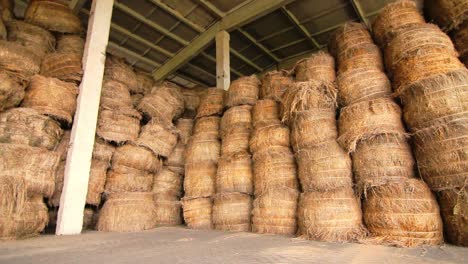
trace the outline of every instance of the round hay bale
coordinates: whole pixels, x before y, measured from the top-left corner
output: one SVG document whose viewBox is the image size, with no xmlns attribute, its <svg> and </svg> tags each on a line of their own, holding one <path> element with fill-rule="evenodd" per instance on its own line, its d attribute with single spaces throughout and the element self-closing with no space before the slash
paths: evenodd
<svg viewBox="0 0 468 264">
<path fill-rule="evenodd" d="M 461 60 L 464 62 L 465 66 L 468 65 L 468 18 L 459 28 L 453 31 L 452 38 L 454 42 L 456 48 L 460 55 Z"/>
<path fill-rule="evenodd" d="M 150 229 L 156 227 L 155 214 L 156 209 L 153 198 L 153 194 L 150 192 L 126 192 L 122 193 L 116 193 L 110 194 L 104 205 L 100 211 L 97 226 L 97 231 L 118 232 L 135 232 Z"/>
<path fill-rule="evenodd" d="M 99 206 L 101 202 L 101 196 L 104 191 L 107 177 L 107 171 L 109 167 L 109 163 L 105 161 L 95 160 L 93 159 L 91 163 L 91 168 L 88 185 L 88 190 L 86 200 L 86 204 L 94 205 L 95 206 Z"/>
<path fill-rule="evenodd" d="M 461 188 L 466 186 L 466 181 L 468 174 L 468 161 L 467 157 L 468 149 L 468 123 L 466 118 L 451 121 L 447 123 L 419 130 L 414 134 L 415 156 L 418 163 L 418 169 L 422 177 L 432 190 L 437 191 L 456 188 Z"/>
<path fill-rule="evenodd" d="M 324 192 L 340 188 L 351 188 L 353 184 L 352 180 L 352 175 L 351 160 L 346 152 L 339 146 L 337 142 L 333 140 L 325 143 L 304 149 L 299 150 L 296 154 L 296 156 L 298 167 L 298 175 L 302 188 L 303 192 L 313 192 L 317 191 Z"/>
<path fill-rule="evenodd" d="M 164 157 L 168 157 L 172 152 L 177 144 L 178 136 L 177 132 L 171 123 L 171 125 L 166 125 L 156 122 L 151 122 L 146 125 L 142 127 L 141 132 L 136 142 L 137 145 L 145 147 L 149 149 L 156 155 Z"/>
<path fill-rule="evenodd" d="M 329 48 L 330 52 L 336 57 L 340 57 L 342 53 L 351 49 L 365 45 L 373 42 L 372 38 L 367 28 L 364 24 L 355 22 L 347 22 L 335 30 L 329 42 L 330 43 Z"/>
<path fill-rule="evenodd" d="M 396 135 L 378 135 L 378 136 L 368 139 L 359 142 L 352 156 L 355 181 L 358 189 L 359 193 L 365 192 L 368 188 L 382 185 L 394 182 L 401 182 L 414 177 L 415 163 L 410 146 L 407 142 L 406 138 Z"/>
<path fill-rule="evenodd" d="M 241 105 L 239 106 L 235 106 L 228 109 L 223 115 L 220 122 L 220 133 L 222 137 L 234 128 L 242 127 L 248 129 L 252 129 L 252 116 L 251 114 L 252 106 L 248 105 Z"/>
<path fill-rule="evenodd" d="M 217 168 L 217 164 L 209 161 L 202 161 L 204 162 L 190 163 L 186 163 L 185 166 L 184 189 L 185 193 L 185 197 L 207 197 L 211 196 L 215 194 L 215 187 Z"/>
<path fill-rule="evenodd" d="M 341 74 L 345 73 L 354 69 L 367 68 L 374 68 L 381 71 L 384 71 L 384 67 L 383 63 L 382 54 L 379 47 L 372 43 L 368 43 L 370 44 L 365 44 L 346 50 L 337 58 L 338 64 L 338 73 Z"/>
<path fill-rule="evenodd" d="M 252 109 L 252 119 L 253 125 L 254 127 L 261 126 L 265 124 L 280 123 L 279 103 L 269 99 L 264 99 L 266 100 L 258 100 L 254 107 Z"/>
<path fill-rule="evenodd" d="M 426 1 L 425 6 L 425 11 L 428 17 L 432 19 L 446 31 L 449 31 L 456 28 L 461 24 L 468 19 L 468 3 L 463 0 L 435 0 L 433 1 Z"/>
<path fill-rule="evenodd" d="M 346 106 L 361 102 L 384 97 L 390 97 L 392 92 L 391 84 L 385 73 L 376 68 L 355 68 L 357 69 L 346 71 L 338 76 L 337 82 L 339 90 L 338 93 L 338 99 L 341 106 Z"/>
<path fill-rule="evenodd" d="M 229 132 L 224 135 L 222 139 L 221 150 L 221 155 L 225 156 L 236 153 L 243 152 L 249 152 L 249 142 L 251 130 L 243 127 L 233 127 Z"/>
<path fill-rule="evenodd" d="M 148 73 L 143 71 L 137 70 L 135 70 L 136 77 L 137 81 L 138 93 L 144 94 L 145 95 L 149 93 L 153 87 L 155 82 L 152 76 Z"/>
<path fill-rule="evenodd" d="M 194 124 L 194 121 L 191 119 L 187 119 L 181 118 L 176 121 L 176 128 L 179 132 L 179 140 L 181 144 L 186 145 L 189 141 L 190 137 L 192 136 L 192 132 Z M 202 119 L 199 118 L 198 122 L 202 122 Z M 208 119 L 203 119 L 203 120 L 210 120 Z"/>
<path fill-rule="evenodd" d="M 54 120 L 48 117 L 42 115 L 34 109 L 21 107 L 19 108 L 14 108 L 0 113 L 0 143 L 19 144 L 28 145 L 32 147 L 45 148 L 49 150 L 53 150 L 59 142 L 62 136 L 63 132 L 58 123 Z"/>
<path fill-rule="evenodd" d="M 76 54 L 80 56 L 83 56 L 85 41 L 80 35 L 63 34 L 58 37 L 56 51 L 59 53 L 71 53 Z"/>
<path fill-rule="evenodd" d="M 252 202 L 252 197 L 247 194 L 233 192 L 231 193 L 220 193 L 215 196 L 213 204 L 212 214 L 212 218 L 214 229 L 228 231 L 247 232 L 251 232 L 251 226 L 250 222 L 251 218 Z"/>
<path fill-rule="evenodd" d="M 63 81 L 72 82 L 81 82 L 83 74 L 82 63 L 82 59 L 81 55 L 76 54 L 72 53 L 58 53 L 57 52 L 46 55 L 42 61 L 41 68 L 41 75 L 57 78 Z"/>
<path fill-rule="evenodd" d="M 281 101 L 282 96 L 287 89 L 293 84 L 293 80 L 291 77 L 289 72 L 284 70 L 279 71 L 272 71 L 268 72 L 263 76 L 262 81 L 262 85 L 260 91 L 260 98 L 265 99 L 271 99 L 277 101 Z"/>
<path fill-rule="evenodd" d="M 425 24 L 425 20 L 418 10 L 414 1 L 406 0 L 400 0 L 388 4 L 383 8 L 381 10 L 375 19 L 373 23 L 373 35 L 375 40 L 379 46 L 384 47 L 389 43 L 390 43 L 397 33 L 399 29 L 408 26 L 416 24 Z"/>
<path fill-rule="evenodd" d="M 0 240 L 7 240 L 22 239 L 37 236 L 45 229 L 48 221 L 48 210 L 46 205 L 44 204 L 42 196 L 36 195 L 27 200 L 12 213 L 8 213 L 0 207 L 0 217 L 3 221 L 0 221 Z"/>
<path fill-rule="evenodd" d="M 20 79 L 25 80 L 29 80 L 30 77 L 40 72 L 41 62 L 41 58 L 19 43 L 15 42 L 11 42 L 0 40 L 0 68 L 9 71 L 13 74 Z"/>
<path fill-rule="evenodd" d="M 336 116 L 335 111 L 308 111 L 297 113 L 291 123 L 291 144 L 295 152 L 299 151 L 299 150 L 320 144 L 324 142 L 336 140 L 338 134 L 336 122 Z"/>
<path fill-rule="evenodd" d="M 194 134 L 191 138 L 186 148 L 185 157 L 185 163 L 194 163 L 207 161 L 217 163 L 220 155 L 221 149 L 221 145 L 220 141 L 216 138 L 206 137 L 206 134 Z"/>
<path fill-rule="evenodd" d="M 262 149 L 268 148 L 274 146 L 279 146 L 290 147 L 290 131 L 288 127 L 277 123 L 274 123 L 270 125 L 266 125 L 254 129 L 251 135 L 249 144 L 250 150 L 253 153 L 258 151 Z"/>
<path fill-rule="evenodd" d="M 180 201 L 171 199 L 167 197 L 162 196 L 155 196 L 154 201 L 156 209 L 155 210 L 155 218 L 157 226 L 174 226 L 181 225 L 182 221 L 181 208 L 182 206 Z"/>
<path fill-rule="evenodd" d="M 205 117 L 215 115 L 222 115 L 224 108 L 224 104 L 225 90 L 213 88 L 208 88 L 203 96 L 201 96 L 199 106 L 197 110 L 197 118 Z"/>
<path fill-rule="evenodd" d="M 139 92 L 138 86 L 138 82 L 137 77 L 131 66 L 126 63 L 125 59 L 114 56 L 108 55 L 105 62 L 105 68 L 104 75 L 105 79 L 111 79 L 120 82 L 124 84 L 128 87 L 129 91 L 137 93 Z"/>
<path fill-rule="evenodd" d="M 262 194 L 268 190 L 283 187 L 285 187 L 297 190 L 299 187 L 297 177 L 297 173 L 296 164 L 293 153 L 291 151 L 289 147 L 270 147 L 256 152 L 253 156 L 254 187 L 255 188 L 254 192 L 256 197 Z"/>
<path fill-rule="evenodd" d="M 391 71 L 403 59 L 414 56 L 425 49 L 431 49 L 435 51 L 456 57 L 459 56 L 450 38 L 446 34 L 442 32 L 438 26 L 431 24 L 416 24 L 398 30 L 392 41 L 385 50 L 385 58 L 386 68 Z"/>
<path fill-rule="evenodd" d="M 135 108 L 137 108 L 144 96 L 143 94 L 132 94 L 131 96 L 132 106 Z"/>
<path fill-rule="evenodd" d="M 153 182 L 154 174 L 146 171 L 136 169 L 129 167 L 112 165 L 111 169 L 107 174 L 107 179 L 105 185 L 105 193 L 108 194 L 116 193 L 133 192 L 151 192 L 153 186 Z"/>
<path fill-rule="evenodd" d="M 180 88 L 171 86 L 164 85 L 159 87 L 144 97 L 141 101 L 137 108 L 151 117 L 152 119 L 166 123 L 171 124 L 172 120 L 176 118 L 182 114 L 184 110 L 184 100 Z"/>
<path fill-rule="evenodd" d="M 255 198 L 253 203 L 252 218 L 252 231 L 256 233 L 263 233 L 283 235 L 295 235 L 297 228 L 296 216 L 297 208 L 297 203 L 299 195 L 298 191 L 294 189 L 283 187 L 273 188 L 267 190 L 261 195 Z"/>
<path fill-rule="evenodd" d="M 0 71 L 0 112 L 16 106 L 20 104 L 23 99 L 25 95 L 25 89 L 23 85 L 13 76 L 9 73 L 5 71 Z"/>
<path fill-rule="evenodd" d="M 247 153 L 237 153 L 230 155 L 221 157 L 219 161 L 218 166 L 216 180 L 216 193 L 231 192 L 236 192 L 249 194 L 253 194 L 253 180 L 252 163 L 251 156 Z"/>
<path fill-rule="evenodd" d="M 359 202 L 351 188 L 346 187 L 325 192 L 305 192 L 300 195 L 298 206 L 298 234 L 308 239 L 313 240 L 333 242 L 357 241 L 365 237 L 366 231 L 362 223 L 362 215 Z"/>
<path fill-rule="evenodd" d="M 137 139 L 140 129 L 140 123 L 141 115 L 136 110 L 129 108 L 124 108 L 117 110 L 111 110 L 101 109 L 99 113 L 98 121 L 97 126 L 97 135 L 107 141 L 114 142 L 119 144 L 128 141 L 134 141 Z"/>
<path fill-rule="evenodd" d="M 18 20 L 13 20 L 6 23 L 7 28 L 8 32 L 8 40 L 13 41 L 19 43 L 28 48 L 30 52 L 35 53 L 38 57 L 43 58 L 46 54 L 51 52 L 54 50 L 56 41 L 54 36 L 48 31 L 38 26 L 34 25 Z"/>
<path fill-rule="evenodd" d="M 425 183 L 416 179 L 410 179 L 404 182 L 389 184 L 375 187 L 367 192 L 367 196 L 363 204 L 363 217 L 366 225 L 371 235 L 371 241 L 379 243 L 405 247 L 414 247 L 424 245 L 438 245 L 443 243 L 443 230 L 442 222 L 439 211 L 439 207 L 435 198 Z"/>
<path fill-rule="evenodd" d="M 112 145 L 107 143 L 102 139 L 98 137 L 95 138 L 93 153 L 92 155 L 93 159 L 102 160 L 100 161 L 105 161 L 109 164 L 115 151 L 115 147 Z"/>
<path fill-rule="evenodd" d="M 468 195 L 466 187 L 461 189 L 455 189 L 442 191 L 438 193 L 438 199 L 440 207 L 441 213 L 443 219 L 445 231 L 445 237 L 448 242 L 460 246 L 468 246 Z"/>
<path fill-rule="evenodd" d="M 115 152 L 112 158 L 112 166 L 121 166 L 133 168 L 139 170 L 156 173 L 160 170 L 162 166 L 162 162 L 154 155 L 152 151 L 144 147 L 138 146 L 130 143 L 116 148 Z"/>
<path fill-rule="evenodd" d="M 167 166 L 172 170 L 181 174 L 184 174 L 185 156 L 185 152 L 186 146 L 180 143 L 178 143 L 172 152 L 164 163 Z"/>
<path fill-rule="evenodd" d="M 213 224 L 212 223 L 212 211 L 213 201 L 209 198 L 184 198 L 182 201 L 183 212 L 183 216 L 188 228 L 193 229 L 212 229 Z"/>
<path fill-rule="evenodd" d="M 65 161 L 67 158 L 68 150 L 70 145 L 71 131 L 72 130 L 64 130 L 63 136 L 62 137 L 58 144 L 54 149 L 54 153 L 55 151 L 60 157 L 60 161 Z"/>
<path fill-rule="evenodd" d="M 407 125 L 414 131 L 418 129 L 429 127 L 434 125 L 443 124 L 451 120 L 461 118 L 467 115 L 468 111 L 468 100 L 465 99 L 468 92 L 468 69 L 461 69 L 444 75 L 440 75 L 417 82 L 407 88 L 400 91 L 399 95 L 403 103 L 403 115 Z"/>
<path fill-rule="evenodd" d="M 55 78 L 50 78 L 39 75 L 35 75 L 31 80 L 29 87 L 26 91 L 25 97 L 22 103 L 22 107 L 28 107 L 34 109 L 43 114 L 51 117 L 59 121 L 68 125 L 72 123 L 74 114 L 75 114 L 77 103 L 78 88 L 75 84 L 62 81 Z"/>
<path fill-rule="evenodd" d="M 232 82 L 226 94 L 225 103 L 226 107 L 231 107 L 239 105 L 249 105 L 254 106 L 259 96 L 259 91 L 261 83 L 259 79 L 254 75 L 248 76 L 242 77 Z"/>
<path fill-rule="evenodd" d="M 25 21 L 42 27 L 48 30 L 53 31 L 64 33 L 81 33 L 83 29 L 81 22 L 78 16 L 74 14 L 67 4 L 59 1 L 45 0 L 35 0 L 30 2 L 25 12 Z"/>
<path fill-rule="evenodd" d="M 208 138 L 212 138 L 216 139 L 220 137 L 219 133 L 220 127 L 220 122 L 221 118 L 217 116 L 208 116 L 210 117 L 206 117 L 198 118 L 195 122 L 193 129 L 193 136 L 198 135 L 203 135 L 203 137 Z"/>
<path fill-rule="evenodd" d="M 197 92 L 191 89 L 182 89 L 182 93 L 184 98 L 185 108 L 186 111 L 190 111 L 196 114 L 198 108 L 200 104 L 200 98 L 197 93 Z"/>
<path fill-rule="evenodd" d="M 152 190 L 156 197 L 172 197 L 175 199 L 182 195 L 182 187 L 183 175 L 176 172 L 170 171 L 167 167 L 163 167 L 158 173 L 154 175 L 154 182 Z"/>
<path fill-rule="evenodd" d="M 343 148 L 350 152 L 354 151 L 358 142 L 382 134 L 405 135 L 405 130 L 401 118 L 401 109 L 391 98 L 380 98 L 373 100 L 360 102 L 346 107 L 342 109 L 339 120 L 339 136 L 338 141 Z"/>
<path fill-rule="evenodd" d="M 333 57 L 329 54 L 321 51 L 313 54 L 308 58 L 298 61 L 294 69 L 296 76 L 296 82 L 304 82 L 314 80 L 323 82 L 328 83 L 333 83 L 336 77 L 335 72 L 335 62 Z"/>
<path fill-rule="evenodd" d="M 112 80 L 104 80 L 101 92 L 100 107 L 106 109 L 114 109 L 127 108 L 131 108 L 133 104 L 132 98 L 128 89 L 126 85 L 122 83 Z"/>
</svg>

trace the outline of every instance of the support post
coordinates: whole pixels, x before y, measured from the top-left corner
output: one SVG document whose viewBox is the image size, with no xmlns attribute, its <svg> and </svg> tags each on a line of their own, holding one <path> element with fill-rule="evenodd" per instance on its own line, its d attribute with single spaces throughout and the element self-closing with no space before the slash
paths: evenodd
<svg viewBox="0 0 468 264">
<path fill-rule="evenodd" d="M 220 89 L 228 90 L 230 85 L 230 44 L 229 46 L 230 36 L 227 31 L 221 31 L 216 34 L 216 78 L 217 88 Z"/>
<path fill-rule="evenodd" d="M 81 233 L 82 229 L 83 216 L 86 200 L 92 155 L 94 145 L 97 119 L 99 107 L 105 60 L 105 56 L 109 35 L 114 0 L 101 0 L 97 1 L 93 1 L 88 26 L 88 30 L 83 59 L 83 68 L 84 72 L 77 101 L 77 108 L 72 129 L 69 149 L 67 157 L 65 172 L 64 184 L 60 201 L 56 232 L 57 235 L 69 235 Z"/>
</svg>

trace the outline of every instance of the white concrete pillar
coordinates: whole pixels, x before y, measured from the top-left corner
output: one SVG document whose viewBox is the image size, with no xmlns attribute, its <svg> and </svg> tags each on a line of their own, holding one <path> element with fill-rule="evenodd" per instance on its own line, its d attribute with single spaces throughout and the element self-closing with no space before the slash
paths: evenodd
<svg viewBox="0 0 468 264">
<path fill-rule="evenodd" d="M 216 66 L 217 88 L 220 89 L 228 90 L 230 85 L 230 46 L 229 42 L 231 37 L 227 31 L 221 31 L 217 33 L 215 38 L 216 42 Z"/>
</svg>

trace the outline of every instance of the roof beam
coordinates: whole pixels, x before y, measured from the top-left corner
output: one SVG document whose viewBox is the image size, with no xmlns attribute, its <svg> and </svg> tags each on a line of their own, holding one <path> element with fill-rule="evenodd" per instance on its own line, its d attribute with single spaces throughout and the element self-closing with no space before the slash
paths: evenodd
<svg viewBox="0 0 468 264">
<path fill-rule="evenodd" d="M 191 21 L 185 17 L 176 10 L 164 3 L 160 0 L 150 0 L 150 2 L 151 2 L 157 6 L 173 16 L 199 33 L 203 32 L 204 30 L 205 29 L 196 24 Z"/>
<path fill-rule="evenodd" d="M 212 56 L 204 52 L 201 52 L 201 55 L 208 59 L 216 64 L 216 59 Z M 237 75 L 239 77 L 241 77 L 245 75 L 243 74 L 237 70 L 231 67 L 230 71 Z"/>
<path fill-rule="evenodd" d="M 238 31 L 250 41 L 256 46 L 260 49 L 272 59 L 276 62 L 278 62 L 280 61 L 278 57 L 276 56 L 268 49 L 262 44 L 255 40 L 255 38 L 245 31 L 240 28 L 238 28 Z"/>
<path fill-rule="evenodd" d="M 83 7 L 86 2 L 86 0 L 71 0 L 69 4 L 70 9 L 74 12 L 72 13 L 78 14 L 79 12 Z"/>
<path fill-rule="evenodd" d="M 315 48 L 319 49 L 321 47 L 320 46 L 316 40 L 311 35 L 308 31 L 299 21 L 293 13 L 285 7 L 282 7 L 282 11 L 294 25 L 301 33 L 303 35 L 310 41 Z"/>
<path fill-rule="evenodd" d="M 226 14 L 220 10 L 215 6 L 211 3 L 205 0 L 197 0 L 197 2 L 210 12 L 219 18 L 223 18 Z"/>
<path fill-rule="evenodd" d="M 232 48 L 230 48 L 230 52 L 235 56 L 239 58 L 252 67 L 259 71 L 260 71 L 264 70 L 256 64 L 254 62 L 247 58 L 243 55 Z"/>
<path fill-rule="evenodd" d="M 351 0 L 351 3 L 355 12 L 358 16 L 360 20 L 361 21 L 367 26 L 370 31 L 372 27 L 369 22 L 364 13 L 360 4 L 357 0 Z"/>
</svg>

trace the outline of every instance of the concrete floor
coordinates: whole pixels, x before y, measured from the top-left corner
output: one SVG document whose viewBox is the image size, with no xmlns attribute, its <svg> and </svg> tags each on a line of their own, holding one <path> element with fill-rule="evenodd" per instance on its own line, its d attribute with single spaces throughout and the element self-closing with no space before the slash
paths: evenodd
<svg viewBox="0 0 468 264">
<path fill-rule="evenodd" d="M 267 235 L 261 235 L 250 233 L 230 233 L 215 231 L 200 231 L 181 228 L 164 227 L 148 231 L 136 233 L 109 233 L 87 232 L 82 235 L 57 237 L 52 235 L 45 235 L 27 240 L 0 242 L 0 263 L 29 263 L 42 264 L 60 263 L 111 264 L 128 263 L 136 264 L 143 263 L 214 263 L 218 264 L 231 263 L 347 263 L 403 263 L 407 264 L 428 263 L 468 263 L 468 248 L 456 247 L 448 245 L 437 247 L 406 249 L 372 245 L 323 243 L 279 236 Z"/>
</svg>

